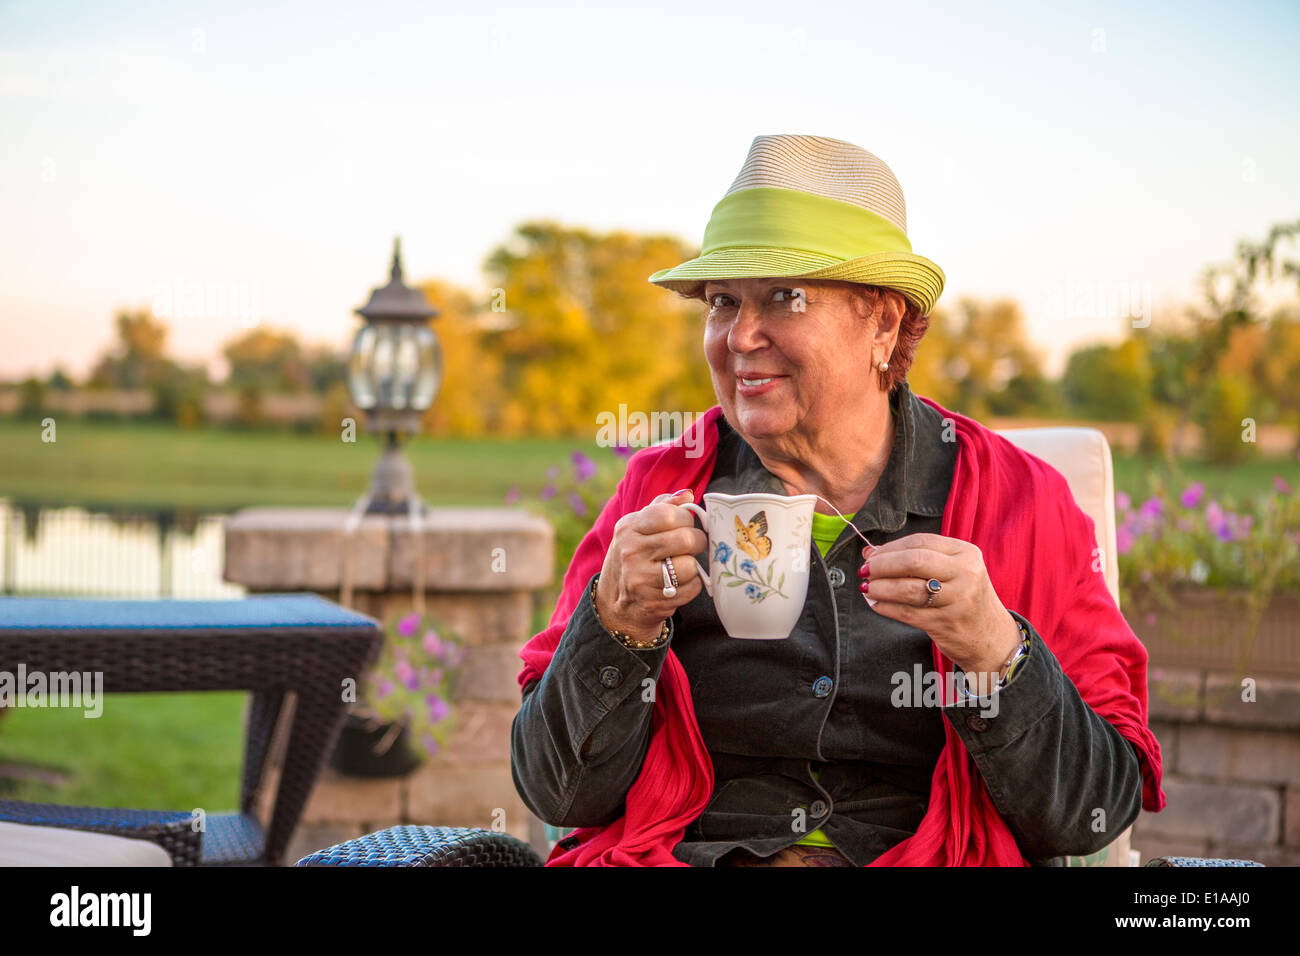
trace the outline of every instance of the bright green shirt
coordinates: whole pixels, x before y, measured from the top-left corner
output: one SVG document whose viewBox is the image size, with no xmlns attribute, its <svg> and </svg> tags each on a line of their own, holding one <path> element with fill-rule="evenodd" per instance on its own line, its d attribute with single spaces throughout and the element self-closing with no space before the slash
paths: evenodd
<svg viewBox="0 0 1300 956">
<path fill-rule="evenodd" d="M 812 537 L 824 559 L 831 546 L 839 537 L 845 526 L 845 522 L 837 515 L 825 515 L 814 512 L 812 523 Z M 801 844 L 826 847 L 835 846 L 821 829 L 816 829 L 797 842 Z M 843 516 L 851 521 L 856 512 Z"/>
</svg>

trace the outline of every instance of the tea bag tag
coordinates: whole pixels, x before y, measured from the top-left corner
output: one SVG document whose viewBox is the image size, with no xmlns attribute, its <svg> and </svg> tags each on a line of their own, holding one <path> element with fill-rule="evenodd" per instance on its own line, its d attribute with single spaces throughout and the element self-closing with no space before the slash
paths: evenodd
<svg viewBox="0 0 1300 956">
<path fill-rule="evenodd" d="M 815 495 L 819 500 L 827 504 L 849 527 L 864 543 L 873 552 L 876 548 L 858 528 L 848 519 L 830 502 L 820 495 Z M 874 607 L 877 601 L 864 594 L 864 597 L 868 605 Z"/>
</svg>

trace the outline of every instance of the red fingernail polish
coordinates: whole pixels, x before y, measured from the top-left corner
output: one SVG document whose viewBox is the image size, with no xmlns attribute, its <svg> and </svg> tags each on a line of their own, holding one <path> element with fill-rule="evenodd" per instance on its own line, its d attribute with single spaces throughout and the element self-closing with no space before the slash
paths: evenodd
<svg viewBox="0 0 1300 956">
<path fill-rule="evenodd" d="M 870 576 L 869 567 L 869 562 L 860 567 L 858 573 L 861 578 L 867 578 Z"/>
<path fill-rule="evenodd" d="M 860 591 L 865 594 L 869 592 L 869 580 L 864 580 L 860 585 Z"/>
</svg>

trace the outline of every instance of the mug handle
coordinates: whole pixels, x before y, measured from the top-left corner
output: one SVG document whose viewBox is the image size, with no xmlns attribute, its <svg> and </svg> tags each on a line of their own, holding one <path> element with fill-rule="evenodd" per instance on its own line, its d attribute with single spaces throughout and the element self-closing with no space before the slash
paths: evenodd
<svg viewBox="0 0 1300 956">
<path fill-rule="evenodd" d="M 708 521 L 705 509 L 696 504 L 689 502 L 681 502 L 678 507 L 687 508 L 701 518 L 707 540 L 708 532 Z M 709 574 L 699 563 L 697 559 L 692 558 L 697 567 L 705 590 L 709 597 L 713 597 L 712 585 Z"/>
</svg>

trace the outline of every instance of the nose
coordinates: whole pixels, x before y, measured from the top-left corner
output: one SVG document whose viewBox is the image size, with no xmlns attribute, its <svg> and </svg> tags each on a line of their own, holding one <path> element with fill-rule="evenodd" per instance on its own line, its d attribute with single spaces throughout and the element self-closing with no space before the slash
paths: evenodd
<svg viewBox="0 0 1300 956">
<path fill-rule="evenodd" d="M 747 353 L 762 347 L 768 342 L 760 327 L 761 310 L 758 303 L 751 298 L 742 301 L 737 311 L 736 317 L 728 331 L 727 342 L 729 350 L 735 353 Z"/>
</svg>

